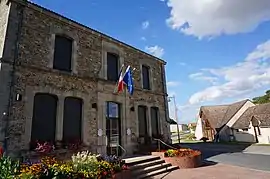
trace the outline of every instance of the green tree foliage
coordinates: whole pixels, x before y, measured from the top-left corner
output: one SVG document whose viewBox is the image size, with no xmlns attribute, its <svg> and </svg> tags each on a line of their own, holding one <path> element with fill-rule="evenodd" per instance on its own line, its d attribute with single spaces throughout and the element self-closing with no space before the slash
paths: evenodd
<svg viewBox="0 0 270 179">
<path fill-rule="evenodd" d="M 265 95 L 253 98 L 252 101 L 254 104 L 260 104 L 269 103 L 270 101 L 270 90 L 267 90 L 265 93 Z"/>
</svg>

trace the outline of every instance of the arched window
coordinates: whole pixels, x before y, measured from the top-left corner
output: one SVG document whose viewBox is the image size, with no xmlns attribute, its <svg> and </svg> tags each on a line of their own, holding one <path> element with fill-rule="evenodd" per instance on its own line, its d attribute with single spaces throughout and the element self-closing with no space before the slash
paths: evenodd
<svg viewBox="0 0 270 179">
<path fill-rule="evenodd" d="M 119 56 L 115 54 L 111 53 L 107 53 L 107 80 L 113 81 L 117 81 L 118 79 L 119 71 L 118 67 L 119 63 Z"/>
<path fill-rule="evenodd" d="M 58 35 L 56 35 L 55 38 L 54 55 L 53 68 L 56 69 L 64 71 L 71 72 L 72 71 L 71 67 L 72 57 L 72 52 L 73 40 L 64 36 Z"/>
<path fill-rule="evenodd" d="M 34 102 L 33 115 L 32 121 L 31 140 L 33 142 L 39 141 L 42 142 L 54 142 L 55 138 L 56 121 L 57 109 L 57 105 L 58 99 L 56 95 L 49 94 L 45 93 L 37 93 L 34 98 Z"/>
<path fill-rule="evenodd" d="M 77 142 L 81 141 L 82 127 L 82 112 L 83 100 L 79 98 L 73 97 L 66 97 L 64 103 L 64 108 L 63 135 L 63 141 L 66 142 Z"/>
</svg>

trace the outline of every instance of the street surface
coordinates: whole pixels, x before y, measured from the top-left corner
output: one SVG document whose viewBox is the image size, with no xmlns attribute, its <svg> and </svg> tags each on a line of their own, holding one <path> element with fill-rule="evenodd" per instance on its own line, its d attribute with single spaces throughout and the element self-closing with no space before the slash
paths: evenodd
<svg viewBox="0 0 270 179">
<path fill-rule="evenodd" d="M 270 173 L 268 172 L 252 170 L 252 169 L 245 168 L 234 166 L 222 164 L 216 164 L 214 165 L 213 165 L 202 167 L 191 169 L 182 169 L 176 170 L 172 172 L 167 173 L 152 177 L 152 179 L 269 179 L 270 177 Z"/>
<path fill-rule="evenodd" d="M 234 145 L 212 144 L 196 143 L 198 144 L 181 144 L 182 147 L 189 147 L 194 149 L 198 149 L 202 151 L 203 157 L 205 160 L 224 164 L 228 164 L 253 169 L 266 171 L 270 171 L 270 155 L 258 154 L 243 153 L 243 151 L 248 152 L 250 149 L 252 153 L 253 152 L 256 151 L 256 147 L 257 147 L 259 152 L 260 151 L 266 153 L 270 148 L 269 146 L 265 147 L 266 146 L 255 146 L 235 145 Z"/>
</svg>

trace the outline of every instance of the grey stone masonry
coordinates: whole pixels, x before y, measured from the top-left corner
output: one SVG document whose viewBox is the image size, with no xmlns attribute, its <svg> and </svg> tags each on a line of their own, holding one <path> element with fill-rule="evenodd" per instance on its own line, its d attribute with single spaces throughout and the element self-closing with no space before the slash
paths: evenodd
<svg viewBox="0 0 270 179">
<path fill-rule="evenodd" d="M 65 97 L 70 96 L 79 97 L 84 100 L 83 106 L 82 133 L 84 143 L 89 146 L 93 152 L 106 153 L 106 128 L 105 105 L 105 101 L 112 101 L 120 103 L 122 107 L 120 117 L 121 117 L 122 145 L 131 155 L 136 144 L 131 135 L 127 135 L 127 129 L 131 129 L 133 134 L 138 138 L 138 120 L 137 107 L 144 104 L 149 109 L 152 107 L 159 107 L 159 117 L 160 131 L 168 142 L 170 138 L 169 125 L 166 121 L 168 115 L 166 87 L 164 70 L 165 62 L 157 58 L 94 30 L 84 26 L 32 3 L 20 0 L 11 0 L 9 15 L 10 26 L 15 28 L 7 28 L 6 36 L 8 37 L 4 44 L 5 52 L 5 70 L 0 75 L 0 80 L 8 79 L 9 69 L 14 59 L 15 61 L 14 86 L 13 95 L 18 94 L 22 95 L 22 101 L 11 100 L 10 112 L 8 130 L 8 150 L 13 151 L 28 150 L 31 136 L 31 131 L 34 95 L 39 92 L 49 93 L 57 95 L 59 100 L 57 111 L 56 140 L 61 140 L 63 129 L 63 102 Z M 119 67 L 123 64 L 130 65 L 136 69 L 133 74 L 135 90 L 133 96 L 121 94 L 113 94 L 116 83 L 107 81 L 106 77 L 107 69 L 107 52 L 112 52 L 118 55 L 120 60 Z M 53 69 L 54 42 L 56 34 L 61 34 L 69 37 L 73 39 L 72 62 L 72 72 L 68 73 Z M 142 83 L 141 66 L 146 65 L 150 67 L 150 74 L 151 90 L 146 90 L 142 89 Z M 150 110 L 148 110 L 148 133 L 151 137 L 151 123 Z M 5 108 L 2 102 L 7 100 L 2 95 L 0 98 L 0 111 Z M 15 42 L 14 30 L 20 30 L 19 37 Z M 102 129 L 104 135 L 98 136 L 98 129 Z M 1 88 L 0 91 L 6 95 L 6 88 Z M 97 109 L 92 108 L 93 103 L 97 104 Z M 18 53 L 16 53 L 16 42 L 18 42 Z M 135 112 L 129 109 L 134 106 Z M 4 11 L 0 10 L 1 14 L 9 11 Z M 2 14 L 0 23 L 3 23 Z M 20 19 L 22 22 L 21 26 L 19 26 Z"/>
</svg>

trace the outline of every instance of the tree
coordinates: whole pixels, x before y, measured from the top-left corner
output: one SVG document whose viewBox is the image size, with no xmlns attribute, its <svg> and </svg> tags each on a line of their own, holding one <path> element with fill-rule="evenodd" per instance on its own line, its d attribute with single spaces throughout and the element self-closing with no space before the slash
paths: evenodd
<svg viewBox="0 0 270 179">
<path fill-rule="evenodd" d="M 252 101 L 254 104 L 259 104 L 270 103 L 270 90 L 267 90 L 265 93 L 265 95 L 253 98 Z"/>
</svg>

